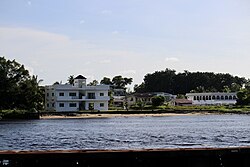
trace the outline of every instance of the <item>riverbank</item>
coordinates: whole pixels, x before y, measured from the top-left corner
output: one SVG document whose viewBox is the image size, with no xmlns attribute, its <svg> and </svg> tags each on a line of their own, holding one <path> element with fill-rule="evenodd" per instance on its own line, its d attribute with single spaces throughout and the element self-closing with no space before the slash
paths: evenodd
<svg viewBox="0 0 250 167">
<path fill-rule="evenodd" d="M 0 120 L 13 119 L 39 119 L 39 115 L 40 115 L 38 111 L 34 110 L 0 110 Z"/>
<path fill-rule="evenodd" d="M 40 116 L 40 119 L 83 119 L 100 118 L 106 118 L 123 117 L 160 117 L 175 116 L 179 116 L 196 115 L 201 115 L 212 114 L 210 113 L 175 113 L 153 113 L 131 114 L 116 114 L 112 113 L 108 114 L 106 113 L 104 114 L 100 113 L 98 114 L 85 114 L 67 115 L 44 115 Z"/>
<path fill-rule="evenodd" d="M 39 112 L 35 110 L 28 111 L 24 110 L 0 110 L 0 120 L 11 119 L 52 119 L 75 118 L 100 118 L 123 117 L 134 117 L 157 116 L 172 116 L 191 115 L 214 114 L 250 114 L 250 106 L 169 106 L 163 109 L 159 108 L 148 110 L 128 110 L 130 111 L 122 110 L 97 111 L 90 111 L 68 112 L 47 112 L 41 111 Z"/>
</svg>

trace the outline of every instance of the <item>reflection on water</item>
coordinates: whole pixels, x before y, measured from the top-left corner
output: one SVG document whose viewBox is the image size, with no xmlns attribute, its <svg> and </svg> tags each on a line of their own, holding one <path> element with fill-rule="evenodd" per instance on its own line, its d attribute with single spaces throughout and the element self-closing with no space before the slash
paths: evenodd
<svg viewBox="0 0 250 167">
<path fill-rule="evenodd" d="M 182 116 L 160 117 L 139 117 L 96 119 L 68 119 L 46 120 L 9 121 L 0 121 L 0 150 L 48 150 L 93 149 L 132 149 L 155 148 L 180 148 L 215 147 L 250 146 L 250 116 L 244 115 L 201 115 L 199 116 Z"/>
</svg>

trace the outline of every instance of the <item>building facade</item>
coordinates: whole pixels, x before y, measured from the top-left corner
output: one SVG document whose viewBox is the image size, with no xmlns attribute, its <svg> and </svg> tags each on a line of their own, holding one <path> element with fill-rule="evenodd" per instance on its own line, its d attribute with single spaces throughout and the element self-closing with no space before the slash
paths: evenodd
<svg viewBox="0 0 250 167">
<path fill-rule="evenodd" d="M 163 96 L 165 98 L 165 102 L 168 102 L 176 98 L 176 96 L 168 93 L 162 92 L 150 92 L 148 93 L 136 93 L 132 94 L 127 97 L 127 102 L 129 106 L 136 104 L 138 102 L 144 102 L 146 104 L 152 104 L 152 98 L 155 96 Z"/>
<path fill-rule="evenodd" d="M 230 93 L 222 92 L 212 92 L 208 93 L 190 93 L 186 94 L 188 100 L 192 100 L 194 106 L 195 105 L 232 105 L 236 104 L 237 97 L 237 93 L 235 92 Z"/>
<path fill-rule="evenodd" d="M 61 84 L 46 86 L 45 89 L 45 110 L 47 111 L 68 112 L 72 111 L 91 110 L 98 110 L 103 111 L 101 110 L 107 111 L 108 109 L 108 102 L 110 99 L 108 93 L 109 89 L 109 85 L 86 86 L 86 78 L 80 75 L 74 79 L 74 83 L 72 84 Z"/>
</svg>

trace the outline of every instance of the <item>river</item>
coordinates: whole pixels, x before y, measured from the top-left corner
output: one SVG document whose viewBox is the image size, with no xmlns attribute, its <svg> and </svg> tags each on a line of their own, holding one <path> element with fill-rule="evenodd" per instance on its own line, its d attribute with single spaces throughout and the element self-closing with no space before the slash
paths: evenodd
<svg viewBox="0 0 250 167">
<path fill-rule="evenodd" d="M 30 120 L 0 121 L 0 150 L 72 150 L 95 149 L 141 149 L 164 148 L 188 148 L 211 147 L 223 147 L 246 146 L 250 146 L 250 116 L 246 115 L 188 115 L 186 116 L 151 117 L 124 117 L 89 119 L 52 119 Z"/>
</svg>

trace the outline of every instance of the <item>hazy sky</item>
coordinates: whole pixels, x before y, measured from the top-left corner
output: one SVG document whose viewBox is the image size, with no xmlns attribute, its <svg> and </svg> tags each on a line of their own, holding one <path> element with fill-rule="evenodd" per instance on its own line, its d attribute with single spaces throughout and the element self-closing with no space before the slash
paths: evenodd
<svg viewBox="0 0 250 167">
<path fill-rule="evenodd" d="M 88 78 L 88 82 L 94 79 L 100 81 L 104 76 L 109 77 L 120 75 L 134 78 L 134 84 L 140 84 L 147 73 L 152 73 L 157 70 L 168 68 L 175 69 L 178 73 L 184 70 L 195 71 L 204 71 L 228 73 L 249 78 L 250 76 L 250 0 L 127 0 L 123 1 L 118 0 L 0 0 L 0 56 L 4 56 L 8 59 L 15 59 L 29 69 L 32 74 L 38 75 L 39 79 L 44 79 L 43 84 L 52 84 L 56 81 L 66 82 L 69 75 L 76 75 L 81 74 Z"/>
</svg>

